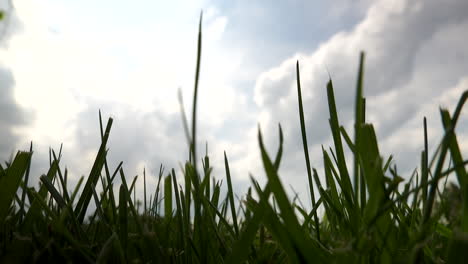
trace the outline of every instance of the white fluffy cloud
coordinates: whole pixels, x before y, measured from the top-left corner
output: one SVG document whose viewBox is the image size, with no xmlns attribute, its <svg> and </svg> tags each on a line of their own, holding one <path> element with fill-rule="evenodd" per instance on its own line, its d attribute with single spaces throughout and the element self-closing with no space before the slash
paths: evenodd
<svg viewBox="0 0 468 264">
<path fill-rule="evenodd" d="M 295 72 L 296 59 L 300 61 L 304 104 L 310 152 L 313 166 L 321 168 L 321 145 L 327 148 L 331 143 L 328 122 L 328 110 L 325 86 L 330 74 L 333 79 L 341 123 L 348 128 L 352 125 L 354 94 L 359 54 L 362 49 L 366 52 L 365 83 L 368 111 L 367 118 L 375 124 L 383 155 L 395 154 L 397 165 L 406 173 L 419 164 L 423 115 L 428 117 L 430 143 L 434 146 L 441 134 L 437 105 L 453 107 L 462 91 L 468 88 L 468 50 L 463 39 L 468 27 L 468 2 L 461 0 L 438 1 L 434 0 L 362 1 L 355 5 L 345 0 L 334 3 L 285 2 L 274 6 L 242 1 L 220 5 L 206 1 L 198 2 L 176 14 L 177 5 L 159 6 L 150 1 L 127 10 L 122 3 L 96 3 L 93 9 L 52 1 L 40 4 L 32 0 L 17 2 L 15 11 L 18 18 L 14 27 L 17 31 L 0 51 L 1 62 L 9 68 L 14 79 L 14 98 L 20 106 L 34 113 L 35 119 L 25 128 L 17 130 L 23 137 L 15 145 L 25 149 L 29 140 L 36 142 L 36 162 L 40 174 L 47 163 L 47 148 L 64 142 L 64 163 L 78 175 L 87 174 L 99 143 L 98 109 L 115 118 L 110 144 L 110 160 L 115 165 L 122 159 L 129 175 L 141 174 L 142 166 L 155 173 L 162 162 L 168 169 L 187 158 L 176 90 L 181 87 L 187 111 L 191 108 L 196 53 L 197 21 L 200 9 L 204 9 L 204 31 L 198 111 L 200 152 L 204 154 L 204 145 L 207 140 L 217 178 L 224 178 L 223 151 L 227 151 L 238 192 L 243 195 L 249 171 L 261 181 L 263 177 L 257 139 L 257 121 L 261 124 L 268 150 L 273 154 L 278 142 L 277 124 L 281 123 L 285 134 L 284 156 L 281 173 L 287 185 L 291 184 L 306 200 L 306 177 L 298 115 Z M 464 134 L 468 129 L 464 117 L 459 128 L 463 151 L 468 149 Z"/>
<path fill-rule="evenodd" d="M 17 131 L 22 137 L 10 142 L 11 148 L 27 149 L 30 139 L 34 142 L 33 174 L 37 176 L 47 168 L 48 148 L 52 147 L 58 151 L 60 144 L 64 143 L 64 157 L 63 164 L 69 167 L 72 183 L 77 180 L 77 176 L 87 175 L 99 145 L 98 109 L 102 110 L 104 119 L 109 115 L 115 118 L 111 136 L 109 158 L 116 164 L 122 159 L 130 175 L 141 174 L 144 165 L 149 172 L 159 169 L 159 164 L 163 163 L 167 168 L 176 167 L 188 157 L 177 98 L 177 90 L 181 89 L 184 95 L 186 110 L 190 110 L 195 70 L 198 16 L 203 3 L 199 3 L 188 11 L 181 14 L 193 18 L 170 21 L 152 21 L 157 24 L 103 29 L 108 23 L 89 24 L 94 19 L 92 10 L 81 14 L 85 21 L 65 19 L 66 23 L 60 24 L 68 15 L 75 16 L 63 3 L 25 1 L 16 4 L 13 15 L 16 19 L 8 29 L 14 33 L 1 51 L 1 62 L 11 70 L 15 82 L 5 80 L 4 85 L 14 86 L 14 96 L 8 100 L 17 101 L 20 106 L 34 114 L 34 119 Z M 243 109 L 246 99 L 229 84 L 229 78 L 238 66 L 239 58 L 235 51 L 227 55 L 220 44 L 228 19 L 213 7 L 206 7 L 203 23 L 204 32 L 199 102 L 199 139 L 201 144 L 214 138 L 206 131 L 216 131 L 224 126 L 224 120 Z M 105 20 L 109 14 L 96 14 Z"/>
<path fill-rule="evenodd" d="M 391 153 L 396 155 L 396 163 L 406 175 L 418 166 L 422 143 L 422 116 L 428 116 L 430 141 L 433 147 L 437 144 L 441 134 L 441 129 L 438 106 L 442 104 L 453 109 L 461 93 L 467 89 L 468 49 L 465 44 L 464 32 L 468 29 L 468 17 L 464 10 L 468 10 L 468 3 L 464 1 L 403 1 L 377 1 L 370 6 L 364 19 L 350 31 L 339 32 L 311 53 L 293 55 L 278 66 L 261 74 L 256 83 L 255 92 L 255 101 L 261 111 L 259 116 L 269 143 L 277 141 L 277 134 L 272 130 L 280 121 L 286 131 L 285 138 L 286 149 L 282 172 L 286 181 L 304 191 L 302 182 L 306 181 L 305 167 L 301 144 L 297 100 L 295 69 L 296 60 L 300 60 L 303 96 L 310 151 L 314 157 L 312 166 L 321 167 L 320 144 L 330 145 L 327 98 L 325 86 L 330 72 L 334 85 L 340 119 L 341 123 L 350 129 L 353 121 L 353 106 L 359 54 L 361 50 L 366 52 L 365 71 L 365 95 L 367 99 L 367 120 L 374 123 L 383 154 L 388 157 Z M 468 132 L 468 126 L 462 119 L 459 133 Z M 467 151 L 466 144 L 462 143 L 463 151 Z"/>
</svg>

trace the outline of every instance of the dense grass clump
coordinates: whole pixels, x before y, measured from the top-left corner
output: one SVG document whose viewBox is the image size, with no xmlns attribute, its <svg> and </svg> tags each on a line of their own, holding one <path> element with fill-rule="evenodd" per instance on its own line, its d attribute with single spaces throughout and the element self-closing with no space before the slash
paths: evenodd
<svg viewBox="0 0 468 264">
<path fill-rule="evenodd" d="M 109 168 L 107 161 L 107 144 L 113 121 L 110 117 L 105 127 L 99 114 L 102 142 L 90 173 L 86 178 L 82 177 L 74 189 L 67 188 L 67 170 L 62 170 L 60 165 L 61 153 L 51 151 L 50 168 L 40 179 L 40 185 L 36 188 L 28 184 L 32 150 L 18 152 L 11 161 L 0 167 L 0 263 L 20 262 L 179 263 L 433 263 L 462 262 L 468 253 L 468 178 L 455 130 L 463 106 L 468 96 L 468 92 L 463 93 L 454 112 L 450 114 L 445 108 L 440 110 L 444 134 L 438 148 L 429 160 L 426 123 L 424 118 L 424 147 L 418 168 L 406 183 L 392 165 L 392 158 L 384 159 L 380 153 L 373 125 L 366 122 L 365 100 L 362 85 L 365 55 L 361 55 L 356 91 L 354 135 L 353 140 L 340 123 L 336 108 L 332 80 L 326 85 L 330 117 L 329 121 L 334 147 L 323 151 L 324 181 L 310 164 L 302 101 L 299 62 L 297 66 L 297 85 L 299 113 L 307 172 L 303 180 L 308 182 L 313 209 L 307 209 L 290 200 L 278 175 L 283 146 L 283 133 L 279 126 L 279 147 L 274 156 L 266 152 L 260 129 L 258 139 L 262 162 L 267 179 L 266 185 L 262 186 L 253 178 L 248 192 L 240 203 L 235 200 L 227 155 L 224 156 L 227 194 L 222 196 L 221 183 L 212 176 L 209 157 L 203 157 L 202 169 L 196 167 L 196 108 L 201 50 L 201 28 L 200 24 L 191 132 L 184 114 L 184 122 L 190 146 L 190 156 L 184 167 L 181 185 L 174 169 L 166 174 L 161 166 L 156 189 L 152 191 L 147 205 L 146 183 L 142 210 L 138 209 L 141 202 L 135 200 L 135 178 L 128 182 L 121 163 L 114 169 Z M 344 148 L 349 149 L 354 159 L 352 164 L 346 164 Z M 457 183 L 445 184 L 448 175 L 456 175 Z M 121 179 L 118 193 L 113 191 L 116 177 Z M 89 217 L 89 207 L 94 203 L 96 208 Z M 323 208 L 323 217 L 317 213 L 317 208 Z M 100 185 L 103 191 L 97 194 L 96 187 Z M 314 183 L 319 192 L 314 194 Z"/>
</svg>

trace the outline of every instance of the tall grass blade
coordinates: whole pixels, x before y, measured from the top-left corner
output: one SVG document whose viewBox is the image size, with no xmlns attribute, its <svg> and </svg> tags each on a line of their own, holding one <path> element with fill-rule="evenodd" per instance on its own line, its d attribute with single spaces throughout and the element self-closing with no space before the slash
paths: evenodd
<svg viewBox="0 0 468 264">
<path fill-rule="evenodd" d="M 201 58 L 202 36 L 202 13 L 200 13 L 199 30 L 198 36 L 197 53 L 197 60 L 196 65 L 195 80 L 193 100 L 192 121 L 192 127 L 191 148 L 193 160 L 193 163 L 195 171 L 197 171 L 196 138 L 196 110 L 197 106 L 198 86 L 199 82 L 200 64 Z"/>
<path fill-rule="evenodd" d="M 330 117 L 329 121 L 334 143 L 335 147 L 337 164 L 343 186 L 342 190 L 348 198 L 353 205 L 354 203 L 353 199 L 355 197 L 352 195 L 353 191 L 347 167 L 343 149 L 339 127 L 340 127 L 337 113 L 334 93 L 333 89 L 333 85 L 330 79 L 327 85 L 327 92 Z"/>
<path fill-rule="evenodd" d="M 299 114 L 301 130 L 302 139 L 303 145 L 303 149 L 305 157 L 307 172 L 309 187 L 309 191 L 311 200 L 312 208 L 316 207 L 315 206 L 315 197 L 312 180 L 312 175 L 308 147 L 306 132 L 304 117 L 302 98 L 301 89 L 300 78 L 299 61 L 297 61 L 296 66 L 297 91 L 298 95 Z M 318 241 L 320 241 L 319 221 L 316 213 L 314 217 L 315 228 Z"/>
<path fill-rule="evenodd" d="M 361 51 L 358 75 L 356 88 L 355 111 L 354 137 L 354 145 L 358 151 L 354 153 L 354 177 L 355 201 L 358 201 L 358 196 L 361 191 L 360 199 L 361 197 L 361 205 L 364 201 L 363 200 L 364 198 L 362 193 L 366 192 L 366 190 L 361 188 L 365 187 L 363 186 L 359 187 L 359 178 L 361 177 L 359 173 L 359 155 L 360 141 L 359 143 L 360 135 L 360 129 L 364 122 L 363 117 L 363 112 L 365 111 L 363 108 L 363 85 L 364 63 L 365 54 Z"/>
</svg>

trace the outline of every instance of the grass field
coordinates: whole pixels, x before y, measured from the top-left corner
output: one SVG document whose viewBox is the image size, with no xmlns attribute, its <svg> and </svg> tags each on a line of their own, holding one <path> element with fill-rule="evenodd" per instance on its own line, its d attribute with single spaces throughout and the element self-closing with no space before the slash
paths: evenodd
<svg viewBox="0 0 468 264">
<path fill-rule="evenodd" d="M 405 180 L 399 175 L 390 158 L 384 160 L 381 156 L 373 125 L 366 122 L 366 101 L 363 94 L 364 57 L 362 53 L 357 78 L 355 105 L 355 122 L 352 139 L 340 123 L 336 108 L 332 80 L 327 83 L 330 129 L 334 144 L 329 150 L 323 149 L 323 171 L 318 171 L 310 165 L 302 101 L 299 61 L 297 67 L 298 115 L 301 128 L 307 174 L 304 179 L 308 184 L 312 201 L 311 211 L 290 200 L 278 174 L 282 156 L 283 138 L 281 127 L 278 132 L 279 148 L 274 154 L 266 152 L 259 127 L 258 142 L 267 183 L 262 187 L 253 177 L 244 201 L 235 200 L 228 159 L 225 154 L 225 175 L 216 175 L 227 183 L 227 194 L 222 196 L 221 185 L 211 174 L 210 157 L 202 157 L 203 167 L 197 167 L 196 132 L 196 112 L 201 50 L 201 27 L 200 23 L 191 127 L 183 117 L 190 146 L 190 156 L 180 176 L 173 169 L 169 172 L 160 171 L 156 190 L 145 190 L 143 202 L 135 200 L 135 178 L 129 179 L 120 165 L 110 169 L 106 160 L 108 140 L 113 121 L 110 117 L 105 126 L 99 114 L 101 145 L 91 170 L 86 178 L 81 178 L 77 185 L 70 189 L 67 184 L 67 171 L 61 168 L 61 152 L 51 151 L 50 168 L 40 179 L 40 186 L 34 187 L 29 185 L 32 150 L 18 152 L 12 160 L 0 166 L 0 263 L 38 262 L 161 263 L 452 263 L 463 262 L 468 256 L 468 178 L 455 130 L 463 106 L 468 96 L 468 91 L 462 94 L 453 114 L 444 108 L 440 110 L 444 134 L 435 153 L 428 153 L 426 120 L 422 118 L 425 144 L 420 163 L 413 166 L 417 169 L 410 179 Z M 345 148 L 349 149 L 353 158 L 350 164 L 345 163 Z M 446 182 L 449 175 L 455 175 L 456 183 Z M 96 209 L 89 216 L 88 208 L 95 204 Z M 116 178 L 121 179 L 121 185 L 115 186 Z M 324 211 L 324 215 L 318 215 L 317 208 Z M 97 185 L 104 191 L 97 194 Z M 320 192 L 314 194 L 314 184 Z M 141 203 L 142 210 L 135 208 Z M 114 194 L 114 187 L 120 190 Z"/>
</svg>

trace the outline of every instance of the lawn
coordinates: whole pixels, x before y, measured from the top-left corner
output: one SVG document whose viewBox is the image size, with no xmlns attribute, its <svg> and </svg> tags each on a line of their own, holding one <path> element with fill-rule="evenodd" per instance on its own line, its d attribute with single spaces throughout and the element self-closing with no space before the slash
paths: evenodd
<svg viewBox="0 0 468 264">
<path fill-rule="evenodd" d="M 235 199 L 228 158 L 225 153 L 225 174 L 213 177 L 209 157 L 197 157 L 196 134 L 196 114 L 202 40 L 202 30 L 200 21 L 191 125 L 183 115 L 184 127 L 189 138 L 190 154 L 180 176 L 174 169 L 167 172 L 160 170 L 156 190 L 144 190 L 144 201 L 135 201 L 135 178 L 128 178 L 120 164 L 115 168 L 109 168 L 107 161 L 107 145 L 113 122 L 111 117 L 105 124 L 99 112 L 101 143 L 91 171 L 72 188 L 67 187 L 67 172 L 60 163 L 62 153 L 51 150 L 50 168 L 40 179 L 40 186 L 30 186 L 30 167 L 33 150 L 32 143 L 29 151 L 19 151 L 13 159 L 0 165 L 0 263 L 40 262 L 159 263 L 456 263 L 468 258 L 468 177 L 455 130 L 463 106 L 468 96 L 468 91 L 462 94 L 454 112 L 441 108 L 440 115 L 444 133 L 435 152 L 428 152 L 426 119 L 422 116 L 424 135 L 420 140 L 425 143 L 420 162 L 410 179 L 405 179 L 398 174 L 392 158 L 384 159 L 381 154 L 373 125 L 366 122 L 366 100 L 363 92 L 364 54 L 361 54 L 356 84 L 354 131 L 346 131 L 340 123 L 336 107 L 332 79 L 326 85 L 329 110 L 329 122 L 333 145 L 329 150 L 322 149 L 324 171 L 317 171 L 310 163 L 302 101 L 299 61 L 296 68 L 298 108 L 307 173 L 304 178 L 312 198 L 311 210 L 303 207 L 289 197 L 278 173 L 281 162 L 283 146 L 283 133 L 280 125 L 278 132 L 279 147 L 275 153 L 267 153 L 261 128 L 258 129 L 258 142 L 267 182 L 263 187 L 252 177 L 250 189 L 241 202 Z M 352 154 L 352 162 L 346 164 L 345 149 Z M 225 179 L 228 193 L 221 192 L 221 179 Z M 450 175 L 454 175 L 455 183 L 446 181 Z M 203 166 L 196 166 L 201 159 Z M 146 182 L 145 172 L 142 178 Z"/>
</svg>

